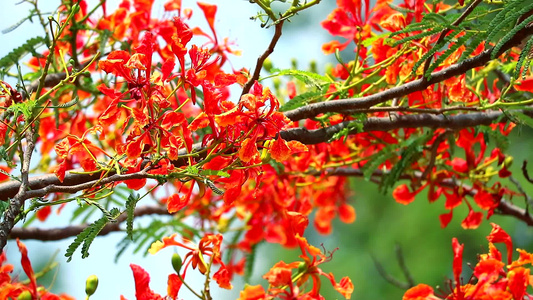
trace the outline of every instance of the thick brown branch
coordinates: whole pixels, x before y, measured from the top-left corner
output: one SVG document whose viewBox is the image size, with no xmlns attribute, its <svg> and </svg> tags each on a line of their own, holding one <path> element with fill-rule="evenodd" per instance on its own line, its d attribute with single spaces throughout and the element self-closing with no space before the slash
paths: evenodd
<svg viewBox="0 0 533 300">
<path fill-rule="evenodd" d="M 488 125 L 501 118 L 502 123 L 506 121 L 502 112 L 493 111 L 491 112 L 482 112 L 449 116 L 441 115 L 424 114 L 418 115 L 406 115 L 394 116 L 390 118 L 386 117 L 375 117 L 367 119 L 363 125 L 363 131 L 386 131 L 401 128 L 422 128 L 420 127 L 459 129 L 480 125 Z M 148 173 L 139 173 L 123 175 L 114 175 L 105 178 L 98 182 L 101 174 L 90 175 L 67 172 L 64 181 L 60 182 L 54 174 L 50 174 L 31 178 L 29 181 L 29 188 L 32 190 L 26 193 L 25 199 L 44 196 L 49 193 L 58 192 L 71 193 L 92 187 L 95 183 L 103 184 L 130 179 L 148 178 Z M 335 134 L 348 127 L 354 122 L 359 121 L 348 121 L 328 127 L 314 130 L 310 130 L 305 128 L 292 128 L 281 132 L 281 136 L 286 140 L 294 140 L 299 141 L 305 144 L 314 144 L 326 142 L 332 138 Z M 15 196 L 20 186 L 20 182 L 14 181 L 4 183 L 0 184 L 0 200 L 5 201 Z M 358 133 L 354 129 L 352 133 Z"/>
<path fill-rule="evenodd" d="M 344 99 L 325 102 L 315 103 L 286 112 L 285 115 L 293 121 L 296 121 L 309 118 L 313 118 L 322 113 L 346 113 L 352 110 L 366 108 L 385 102 L 392 99 L 405 96 L 414 92 L 421 91 L 433 84 L 440 82 L 452 77 L 461 75 L 474 68 L 482 66 L 491 60 L 492 47 L 491 48 L 474 57 L 453 65 L 437 72 L 432 73 L 431 79 L 426 81 L 422 79 L 415 80 L 397 87 L 392 88 L 375 94 L 359 98 Z M 520 44 L 522 40 L 533 33 L 533 27 L 527 27 L 521 30 L 500 49 L 498 56 L 511 48 Z"/>
<path fill-rule="evenodd" d="M 262 55 L 258 58 L 253 75 L 245 84 L 242 91 L 241 96 L 248 93 L 253 85 L 259 78 L 261 69 L 262 69 L 264 62 L 270 54 L 272 54 L 278 41 L 282 34 L 282 29 L 284 21 L 282 20 L 275 25 L 275 32 L 273 37 L 268 47 Z"/>
<path fill-rule="evenodd" d="M 19 227 L 13 228 L 9 236 L 9 239 L 32 239 L 44 241 L 56 241 L 75 236 L 82 232 L 90 224 L 83 224 L 79 225 L 74 225 L 58 228 L 44 229 L 36 227 L 20 228 Z M 135 210 L 134 215 L 136 217 L 147 215 L 169 215 L 167 208 L 162 206 L 145 206 L 143 207 L 139 207 Z M 116 223 L 110 223 L 105 226 L 99 234 L 100 235 L 106 235 L 112 232 L 121 231 L 120 224 L 126 220 L 128 214 L 124 213 L 119 216 Z"/>
<path fill-rule="evenodd" d="M 362 132 L 377 131 L 387 131 L 402 128 L 420 128 L 424 127 L 431 128 L 436 128 L 459 129 L 481 125 L 489 125 L 493 122 L 499 119 L 503 122 L 507 121 L 502 112 L 496 111 L 483 112 L 453 115 L 452 116 L 427 114 L 411 115 L 405 115 L 386 117 L 372 117 L 364 121 Z M 306 144 L 315 144 L 328 141 L 336 134 L 346 128 L 353 127 L 354 123 L 360 121 L 346 121 L 341 123 L 320 129 L 311 130 L 304 128 L 292 128 L 281 132 L 281 136 L 287 140 L 296 140 Z M 349 134 L 358 133 L 357 129 L 353 129 Z"/>
</svg>

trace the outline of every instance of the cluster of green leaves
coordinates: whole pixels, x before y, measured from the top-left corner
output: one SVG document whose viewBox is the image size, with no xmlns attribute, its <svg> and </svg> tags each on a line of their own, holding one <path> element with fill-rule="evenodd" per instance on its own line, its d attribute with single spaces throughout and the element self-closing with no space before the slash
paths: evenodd
<svg viewBox="0 0 533 300">
<path fill-rule="evenodd" d="M 390 160 L 399 159 L 393 163 L 391 170 L 383 174 L 379 186 L 380 191 L 386 194 L 399 180 L 401 175 L 405 174 L 412 164 L 422 157 L 425 149 L 425 145 L 433 136 L 431 131 L 427 131 L 426 133 L 414 138 L 400 141 L 396 144 L 389 144 L 369 158 L 367 163 L 362 168 L 364 177 L 367 181 L 371 179 L 375 170 L 379 168 L 379 166 Z"/>
<path fill-rule="evenodd" d="M 75 239 L 69 246 L 65 254 L 67 258 L 67 262 L 70 262 L 75 251 L 81 246 L 82 259 L 90 256 L 88 251 L 91 244 L 98 235 L 102 230 L 109 222 L 113 222 L 120 214 L 120 211 L 116 208 L 114 208 L 110 211 L 108 216 L 103 216 L 95 222 L 83 230 Z"/>
<path fill-rule="evenodd" d="M 5 56 L 0 59 L 0 69 L 2 69 L 2 72 L 5 73 L 7 69 L 18 63 L 24 56 L 30 53 L 35 57 L 40 57 L 41 55 L 37 52 L 37 48 L 45 44 L 46 40 L 45 38 L 39 36 L 35 37 L 29 39 L 22 45 L 14 49 Z"/>
</svg>

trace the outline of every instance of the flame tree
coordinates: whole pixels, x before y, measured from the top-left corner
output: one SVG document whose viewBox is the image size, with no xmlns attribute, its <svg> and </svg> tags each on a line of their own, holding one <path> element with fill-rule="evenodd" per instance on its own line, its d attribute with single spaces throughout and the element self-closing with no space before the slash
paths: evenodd
<svg viewBox="0 0 533 300">
<path fill-rule="evenodd" d="M 151 0 L 124 0 L 111 12 L 105 0 L 89 5 L 85 0 L 63 1 L 54 13 L 47 15 L 39 9 L 37 0 L 26 0 L 32 7 L 26 20 L 37 20 L 45 33 L 27 40 L 0 60 L 0 137 L 0 196 L 1 200 L 0 249 L 15 239 L 22 255 L 21 266 L 30 280 L 26 283 L 11 277 L 13 265 L 0 255 L 0 296 L 9 299 L 71 299 L 67 294 L 54 295 L 38 284 L 22 239 L 57 240 L 76 236 L 64 253 L 69 262 L 78 251 L 85 259 L 95 238 L 117 230 L 123 232 L 118 252 L 143 245 L 152 255 L 167 247 L 185 249 L 186 256 L 172 255 L 173 273 L 169 274 L 166 296 L 150 290 L 148 273 L 140 265 L 132 264 L 136 299 L 178 299 L 180 290 L 189 289 L 198 299 L 211 299 L 211 284 L 231 290 L 233 278 L 252 266 L 257 244 L 276 243 L 302 254 L 296 262 L 278 262 L 263 274 L 264 285 L 245 285 L 239 299 L 321 299 L 322 280 L 330 283 L 340 296 L 350 299 L 355 285 L 348 277 L 323 271 L 321 265 L 335 258 L 334 250 L 311 245 L 303 235 L 310 222 L 320 234 L 331 234 L 333 219 L 353 223 L 357 216 L 347 194 L 349 177 L 362 177 L 375 183 L 399 203 L 407 205 L 423 190 L 430 202 L 444 203 L 445 213 L 438 218 L 442 227 L 458 221 L 464 229 L 474 229 L 497 213 L 532 226 L 533 219 L 528 210 L 531 199 L 511 175 L 507 136 L 516 126 L 533 126 L 531 109 L 533 86 L 530 64 L 533 54 L 533 2 L 524 0 L 490 1 L 475 0 L 443 1 L 406 0 L 397 4 L 387 0 L 336 0 L 336 7 L 319 25 L 335 38 L 321 46 L 325 54 L 335 56 L 337 64 L 320 74 L 314 65 L 309 70 L 275 68 L 267 56 L 274 52 L 284 29 L 303 10 L 319 9 L 321 0 L 249 0 L 260 11 L 251 19 L 273 35 L 269 44 L 252 70 L 231 64 L 232 55 L 247 54 L 248 49 L 237 49 L 230 38 L 216 34 L 217 5 L 200 2 L 187 8 L 178 0 L 164 2 L 164 17 L 155 19 Z M 464 244 L 452 239 L 453 277 L 446 288 L 437 290 L 426 284 L 408 284 L 404 299 L 522 299 L 529 296 L 531 253 L 513 247 L 512 239 L 499 225 L 491 223 L 488 253 L 480 255 L 469 280 L 462 277 L 462 256 Z M 64 228 L 14 227 L 18 224 L 44 221 L 67 205 L 74 207 L 71 225 Z M 194 290 L 188 282 L 187 272 L 196 272 L 206 278 L 202 288 Z M 90 276 L 86 286 L 87 298 L 96 293 L 98 277 Z M 206 17 L 207 28 L 196 27 L 190 20 L 194 13 Z M 152 216 L 147 227 L 135 223 L 136 217 Z M 454 209 L 467 206 L 468 215 L 453 215 Z M 494 246 L 497 242 L 506 245 L 506 256 Z M 525 161 L 520 175 L 530 182 Z"/>
</svg>

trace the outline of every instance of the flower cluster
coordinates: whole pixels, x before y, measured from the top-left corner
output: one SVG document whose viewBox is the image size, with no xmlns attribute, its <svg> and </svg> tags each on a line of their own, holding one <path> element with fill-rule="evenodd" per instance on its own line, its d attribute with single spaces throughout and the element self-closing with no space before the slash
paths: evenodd
<svg viewBox="0 0 533 300">
<path fill-rule="evenodd" d="M 517 259 L 513 261 L 513 245 L 511 237 L 497 224 L 491 223 L 492 227 L 492 231 L 487 237 L 489 244 L 489 253 L 480 255 L 479 260 L 473 270 L 473 274 L 467 282 L 463 282 L 462 273 L 463 260 L 462 256 L 464 245 L 459 243 L 457 239 L 453 237 L 452 246 L 454 255 L 453 262 L 453 272 L 454 276 L 453 283 L 450 281 L 449 292 L 439 291 L 442 295 L 436 296 L 433 289 L 429 286 L 425 284 L 420 284 L 408 290 L 404 295 L 403 300 L 431 300 L 448 299 L 453 300 L 488 299 L 514 299 L 516 300 L 533 297 L 527 291 L 528 287 L 533 284 L 530 273 L 530 268 L 524 267 L 533 263 L 533 255 L 522 249 L 516 249 L 519 255 Z M 507 259 L 495 246 L 496 243 L 502 243 L 506 246 L 507 254 Z"/>
</svg>

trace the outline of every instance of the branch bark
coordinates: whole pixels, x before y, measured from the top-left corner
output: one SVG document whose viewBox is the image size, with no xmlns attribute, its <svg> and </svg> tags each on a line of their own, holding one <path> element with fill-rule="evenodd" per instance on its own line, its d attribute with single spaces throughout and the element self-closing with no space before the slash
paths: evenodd
<svg viewBox="0 0 533 300">
<path fill-rule="evenodd" d="M 30 127 L 25 134 L 27 145 L 24 151 L 21 172 L 21 182 L 17 193 L 9 202 L 9 206 L 4 214 L 2 223 L 0 225 L 0 253 L 2 252 L 7 243 L 7 238 L 14 226 L 16 218 L 18 217 L 21 211 L 29 185 L 29 173 L 32 154 L 35 147 L 34 132 L 34 128 Z"/>
</svg>

